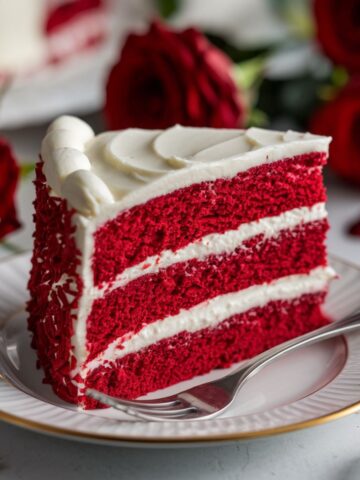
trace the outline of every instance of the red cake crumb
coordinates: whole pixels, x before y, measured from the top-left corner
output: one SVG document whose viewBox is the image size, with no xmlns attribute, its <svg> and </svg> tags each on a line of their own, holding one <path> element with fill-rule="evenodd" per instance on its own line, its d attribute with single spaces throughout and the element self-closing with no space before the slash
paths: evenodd
<svg viewBox="0 0 360 480">
<path fill-rule="evenodd" d="M 87 379 L 86 386 L 115 396 L 127 398 L 136 398 L 148 392 L 154 391 L 218 368 L 225 368 L 236 362 L 256 355 L 282 342 L 313 330 L 328 323 L 328 319 L 322 315 L 319 306 L 324 301 L 325 293 L 306 295 L 293 301 L 278 301 L 269 303 L 265 307 L 252 309 L 240 315 L 235 315 L 215 328 L 208 328 L 192 334 L 185 332 L 159 342 L 138 352 L 126 356 L 116 362 L 116 368 L 100 367 L 93 371 Z M 98 406 L 95 402 L 83 396 L 82 400 L 86 408 L 93 408 Z"/>
<path fill-rule="evenodd" d="M 33 334 L 32 347 L 37 349 L 38 359 L 38 366 L 43 368 L 45 372 L 44 382 L 52 385 L 56 393 L 62 398 L 71 402 L 77 401 L 77 389 L 70 379 L 70 372 L 74 365 L 74 358 L 71 354 L 71 337 L 73 333 L 73 321 L 77 316 L 71 312 L 78 306 L 78 301 L 82 293 L 82 282 L 76 271 L 79 261 L 79 253 L 76 248 L 74 237 L 75 228 L 72 224 L 72 218 L 73 212 L 68 209 L 66 201 L 49 195 L 49 191 L 42 170 L 42 164 L 38 163 L 36 169 L 36 193 L 34 222 L 36 226 L 31 274 L 28 286 L 31 298 L 27 305 L 27 311 L 29 312 L 28 325 Z"/>
<path fill-rule="evenodd" d="M 240 224 L 250 222 L 263 217 L 274 216 L 294 208 L 313 205 L 326 199 L 321 170 L 308 168 L 325 164 L 326 157 L 325 153 L 312 153 L 249 169 L 233 178 L 195 184 L 149 201 L 145 204 L 135 206 L 107 223 L 95 233 L 95 254 L 93 258 L 94 279 L 96 286 L 112 280 L 127 267 L 134 265 L 165 249 L 176 250 L 208 234 L 215 233 L 223 233 L 228 230 L 238 228 Z"/>
</svg>

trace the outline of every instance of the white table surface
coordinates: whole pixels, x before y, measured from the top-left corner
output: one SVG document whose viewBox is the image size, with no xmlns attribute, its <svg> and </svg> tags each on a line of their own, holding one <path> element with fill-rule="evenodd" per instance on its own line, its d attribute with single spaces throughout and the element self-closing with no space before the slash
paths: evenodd
<svg viewBox="0 0 360 480">
<path fill-rule="evenodd" d="M 332 423 L 310 429 L 274 437 L 207 448 L 157 449 L 138 449 L 109 447 L 86 444 L 45 436 L 0 422 L 0 477 L 9 480 L 22 479 L 29 480 L 56 479 L 104 480 L 116 478 L 137 480 L 154 479 L 160 480 L 183 479 L 231 480 L 244 479 L 265 480 L 269 479 L 310 480 L 360 480 L 360 416 L 355 414 Z M 346 235 L 346 226 L 360 216 L 360 190 L 352 189 L 335 179 L 332 175 L 328 175 L 327 180 L 329 200 L 328 209 L 332 226 L 328 242 L 330 252 L 360 265 L 360 240 Z M 31 201 L 33 193 L 31 178 L 21 184 L 17 200 L 24 228 L 6 239 L 22 250 L 30 248 L 32 227 L 30 220 L 32 212 Z M 45 126 L 21 130 L 0 132 L 12 142 L 21 163 L 35 161 Z M 95 116 L 89 119 L 97 130 L 101 125 L 100 119 Z M 9 250 L 0 247 L 0 258 L 11 255 Z"/>
</svg>

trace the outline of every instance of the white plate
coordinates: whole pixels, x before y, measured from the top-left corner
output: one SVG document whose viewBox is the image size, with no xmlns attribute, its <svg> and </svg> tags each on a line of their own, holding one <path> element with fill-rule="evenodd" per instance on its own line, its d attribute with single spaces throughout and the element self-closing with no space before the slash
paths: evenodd
<svg viewBox="0 0 360 480">
<path fill-rule="evenodd" d="M 4 381 L 0 382 L 0 419 L 38 431 L 85 441 L 122 445 L 143 446 L 201 444 L 264 436 L 298 429 L 322 423 L 345 415 L 360 410 L 360 334 L 354 333 L 346 339 L 342 337 L 309 347 L 286 357 L 268 367 L 246 385 L 233 406 L 221 417 L 205 421 L 187 421 L 154 423 L 138 422 L 111 409 L 83 412 L 57 398 L 49 386 L 41 384 L 42 372 L 35 369 L 35 354 L 29 346 L 29 335 L 26 328 L 26 315 L 23 308 L 27 297 L 26 288 L 29 266 L 29 255 L 26 254 L 0 264 L 0 318 L 2 325 L 0 340 L 0 358 Z M 360 307 L 359 287 L 360 283 L 360 270 L 333 257 L 332 264 L 341 277 L 333 283 L 326 306 L 327 312 L 336 320 Z M 166 394 L 174 393 L 188 385 L 223 375 L 223 371 L 217 371 L 203 377 L 166 389 Z"/>
<path fill-rule="evenodd" d="M 106 80 L 109 70 L 120 54 L 120 47 L 128 32 L 143 28 L 146 23 L 147 14 L 145 10 L 140 12 L 132 0 L 124 0 L 120 3 L 115 0 L 109 0 L 110 8 L 108 37 L 104 42 L 90 49 L 74 53 L 57 64 L 48 65 L 33 74 L 15 79 L 9 87 L 5 87 L 4 91 L 0 91 L 0 128 L 16 128 L 43 123 L 57 116 L 65 113 L 82 115 L 92 113 L 102 108 L 104 101 Z"/>
<path fill-rule="evenodd" d="M 58 64 L 49 65 L 33 75 L 23 78 L 16 79 L 0 96 L 0 128 L 15 128 L 42 123 L 52 118 L 64 113 L 84 114 L 91 113 L 102 107 L 104 94 L 104 87 L 108 70 L 115 56 L 113 45 L 108 42 L 86 52 L 80 52 Z"/>
</svg>

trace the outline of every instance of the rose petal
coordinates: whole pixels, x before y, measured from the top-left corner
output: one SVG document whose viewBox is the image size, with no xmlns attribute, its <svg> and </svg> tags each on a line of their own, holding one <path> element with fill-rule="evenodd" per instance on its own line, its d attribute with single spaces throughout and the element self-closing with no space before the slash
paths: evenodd
<svg viewBox="0 0 360 480">
<path fill-rule="evenodd" d="M 352 183 L 360 184 L 360 80 L 355 76 L 354 79 L 343 89 L 338 94 L 336 98 L 323 106 L 315 113 L 311 122 L 310 128 L 316 133 L 333 136 L 333 140 L 330 146 L 330 165 L 336 173 Z"/>
<path fill-rule="evenodd" d="M 316 23 L 317 38 L 322 47 L 325 52 L 334 62 L 344 66 L 353 71 L 360 71 L 360 54 L 359 56 L 360 40 L 360 9 L 359 0 L 329 0 L 325 2 L 322 0 L 314 0 L 314 12 Z"/>
<path fill-rule="evenodd" d="M 19 170 L 12 152 L 11 148 L 5 140 L 0 139 L 0 238 L 17 229 L 20 225 L 17 219 L 14 203 L 14 196 L 19 175 Z"/>
</svg>

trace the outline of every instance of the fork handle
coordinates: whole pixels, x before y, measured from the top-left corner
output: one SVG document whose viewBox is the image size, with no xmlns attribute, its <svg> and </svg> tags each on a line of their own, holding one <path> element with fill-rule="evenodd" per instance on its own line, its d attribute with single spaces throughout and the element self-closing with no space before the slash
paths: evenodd
<svg viewBox="0 0 360 480">
<path fill-rule="evenodd" d="M 237 371 L 226 377 L 238 390 L 251 378 L 271 362 L 276 359 L 290 352 L 309 345 L 344 334 L 349 333 L 360 328 L 360 312 L 357 313 L 340 321 L 335 322 L 299 337 L 292 339 L 261 354 L 253 359 L 248 367 L 242 367 Z"/>
</svg>

